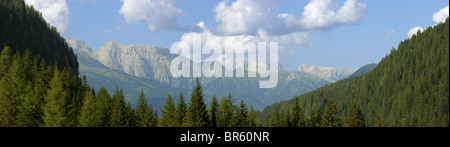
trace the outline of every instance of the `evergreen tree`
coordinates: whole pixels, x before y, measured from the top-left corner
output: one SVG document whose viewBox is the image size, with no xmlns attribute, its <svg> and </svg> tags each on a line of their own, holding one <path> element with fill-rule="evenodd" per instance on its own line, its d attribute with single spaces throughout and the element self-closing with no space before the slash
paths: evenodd
<svg viewBox="0 0 450 147">
<path fill-rule="evenodd" d="M 219 106 L 218 115 L 218 127 L 229 127 L 231 124 L 231 120 L 233 116 L 234 110 L 234 105 L 233 107 L 234 100 L 230 93 L 228 97 L 223 96 L 221 100 L 221 102 Z"/>
<path fill-rule="evenodd" d="M 295 127 L 305 127 L 306 123 L 303 113 L 303 111 L 300 105 L 298 98 L 294 98 L 294 106 L 293 104 L 291 115 L 292 115 L 290 120 L 292 125 L 290 126 Z"/>
<path fill-rule="evenodd" d="M 126 104 L 124 100 L 125 99 L 123 95 L 123 90 L 116 87 L 115 94 L 113 95 L 112 102 L 112 106 L 110 122 L 111 127 L 125 127 L 127 122 L 126 121 L 125 116 L 126 118 Z"/>
<path fill-rule="evenodd" d="M 347 127 L 365 127 L 365 123 L 364 116 L 363 116 L 361 111 L 356 105 L 353 101 L 352 101 L 348 110 L 348 114 L 347 112 L 348 117 L 345 122 Z"/>
<path fill-rule="evenodd" d="M 319 106 L 315 112 L 312 108 L 310 114 L 308 117 L 306 124 L 307 127 L 321 127 L 322 117 L 323 112 L 322 111 L 320 107 Z"/>
<path fill-rule="evenodd" d="M 97 106 L 100 112 L 101 127 L 110 127 L 111 117 L 112 105 L 112 101 L 110 96 L 106 88 L 105 87 L 101 87 L 97 95 Z"/>
<path fill-rule="evenodd" d="M 204 96 L 202 87 L 201 86 L 199 82 L 199 80 L 197 77 L 196 81 L 196 85 L 193 90 L 191 97 L 191 101 L 190 106 L 188 110 L 187 121 L 185 125 L 183 126 L 194 127 L 208 127 L 210 126 L 208 113 L 207 110 L 206 105 L 205 105 L 203 96 Z"/>
<path fill-rule="evenodd" d="M 342 127 L 341 120 L 338 116 L 337 117 L 338 111 L 336 105 L 334 104 L 332 100 L 330 100 L 326 106 L 324 112 L 325 110 L 324 115 L 322 121 L 322 127 Z"/>
<path fill-rule="evenodd" d="M 176 110 L 176 116 L 177 114 L 176 118 L 178 122 L 177 126 L 180 127 L 182 126 L 186 117 L 187 111 L 187 106 L 185 102 L 184 97 L 182 92 L 180 92 L 180 96 Z"/>
<path fill-rule="evenodd" d="M 131 106 L 130 102 L 128 101 L 126 106 L 125 109 L 125 114 L 124 119 L 125 123 L 124 127 L 136 127 L 136 113 L 135 111 Z"/>
<path fill-rule="evenodd" d="M 6 45 L 3 49 L 3 50 L 0 55 L 0 80 L 4 75 L 4 74 L 8 72 L 9 67 L 12 63 L 12 50 L 7 46 Z"/>
<path fill-rule="evenodd" d="M 69 96 L 68 90 L 64 87 L 63 80 L 63 76 L 59 71 L 57 67 L 58 66 L 55 66 L 52 79 L 50 82 L 50 88 L 45 98 L 46 103 L 44 107 L 44 117 L 43 119 L 45 128 L 46 127 L 66 127 L 66 116 L 67 110 L 65 106 L 66 106 L 66 102 Z"/>
<path fill-rule="evenodd" d="M 21 59 L 19 54 L 15 54 L 13 58 L 12 64 L 9 69 L 0 82 L 0 126 L 13 127 L 20 126 L 21 120 L 21 108 L 23 97 L 23 91 L 25 87 L 25 81 L 24 81 L 21 69 L 22 65 Z"/>
<path fill-rule="evenodd" d="M 149 108 L 149 106 L 146 101 L 143 89 L 141 89 L 137 106 L 136 115 L 136 119 L 137 127 L 152 127 L 152 123 L 153 119 L 157 119 L 158 118 L 153 118 L 153 112 L 151 106 Z"/>
<path fill-rule="evenodd" d="M 210 117 L 211 127 L 217 127 L 217 110 L 219 106 L 216 95 L 213 95 L 211 102 L 210 109 L 209 108 Z"/>
<path fill-rule="evenodd" d="M 102 116 L 100 109 L 96 106 L 98 106 L 98 102 L 93 91 L 86 91 L 85 100 L 85 101 L 81 110 L 81 113 L 79 121 L 79 126 L 82 127 L 101 127 L 102 125 L 101 114 Z"/>
<path fill-rule="evenodd" d="M 231 122 L 231 126 L 234 127 L 248 127 L 248 123 L 247 119 L 248 115 L 248 111 L 246 106 L 242 99 L 239 107 L 233 117 Z"/>
<path fill-rule="evenodd" d="M 169 94 L 166 99 L 165 102 L 164 106 L 164 110 L 161 110 L 161 118 L 158 125 L 161 127 L 175 127 L 177 126 L 176 111 L 176 110 L 172 96 Z"/>
<path fill-rule="evenodd" d="M 248 112 L 247 119 L 248 123 L 248 127 L 259 127 L 263 125 L 258 121 L 258 119 L 256 115 L 256 111 L 255 111 L 253 106 L 251 104 L 250 109 Z"/>
</svg>

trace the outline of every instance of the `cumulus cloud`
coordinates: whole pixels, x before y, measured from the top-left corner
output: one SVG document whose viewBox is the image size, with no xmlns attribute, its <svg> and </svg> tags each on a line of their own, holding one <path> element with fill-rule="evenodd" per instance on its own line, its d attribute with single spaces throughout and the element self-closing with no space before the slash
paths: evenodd
<svg viewBox="0 0 450 147">
<path fill-rule="evenodd" d="M 304 11 L 301 16 L 298 17 L 291 13 L 276 14 L 278 0 L 238 0 L 228 5 L 228 0 L 224 0 L 215 7 L 216 20 L 219 24 L 216 31 L 220 34 L 229 35 L 249 34 L 254 35 L 260 30 L 264 30 L 268 33 L 278 35 L 301 31 L 320 30 L 330 30 L 340 26 L 358 24 L 366 13 L 366 4 L 358 2 L 357 0 L 348 0 L 341 6 L 331 0 L 312 0 L 304 7 Z"/>
<path fill-rule="evenodd" d="M 433 22 L 434 21 L 438 23 L 445 22 L 446 19 L 449 15 L 449 6 L 446 6 L 446 7 L 439 10 L 438 12 L 434 13 L 432 20 L 433 18 Z"/>
<path fill-rule="evenodd" d="M 278 13 L 277 11 L 279 0 L 237 0 L 233 1 L 227 0 L 223 0 L 214 8 L 216 22 L 219 24 L 216 28 L 208 28 L 204 22 L 200 22 L 196 27 L 198 30 L 194 32 L 190 32 L 186 33 L 179 39 L 191 46 L 191 50 L 194 36 L 202 36 L 202 44 L 209 42 L 214 42 L 219 44 L 223 47 L 224 55 L 219 57 L 218 61 L 224 61 L 223 58 L 235 52 L 236 56 L 242 56 L 242 54 L 257 54 L 247 52 L 241 45 L 248 43 L 258 44 L 258 42 L 278 42 L 280 59 L 291 55 L 300 48 L 314 45 L 313 38 L 310 34 L 310 31 L 321 30 L 329 31 L 340 26 L 358 24 L 366 13 L 366 4 L 358 2 L 357 0 L 348 0 L 341 6 L 331 0 L 310 0 L 308 4 L 304 7 L 304 12 L 299 17 L 293 14 L 297 12 L 287 13 Z M 194 61 L 199 58 L 194 56 Z"/>
<path fill-rule="evenodd" d="M 328 29 L 337 27 L 343 25 L 351 25 L 359 23 L 362 19 L 363 15 L 367 13 L 366 10 L 366 4 L 358 2 L 355 0 L 347 0 L 341 7 L 336 3 L 331 0 L 311 0 L 308 5 L 304 7 L 304 11 L 299 21 L 300 25 L 309 30 L 312 29 Z"/>
<path fill-rule="evenodd" d="M 419 26 L 418 26 L 416 27 L 415 27 L 411 29 L 410 30 L 407 35 L 410 37 L 412 37 L 414 34 L 415 36 L 420 29 L 421 32 L 425 29 Z"/>
<path fill-rule="evenodd" d="M 61 32 L 65 32 L 67 29 L 69 25 L 69 16 L 70 14 L 68 6 L 66 0 L 25 0 L 25 1 L 28 5 L 32 5 L 35 9 L 41 12 L 44 18 L 50 25 L 54 26 Z"/>
<path fill-rule="evenodd" d="M 256 35 L 218 35 L 214 33 L 206 26 L 203 21 L 196 25 L 204 30 L 201 32 L 194 32 L 186 33 L 182 36 L 180 40 L 188 44 L 192 50 L 193 44 L 193 36 L 197 35 L 201 36 L 202 47 L 205 43 L 212 42 L 217 43 L 223 48 L 225 54 L 219 58 L 225 58 L 227 53 L 231 53 L 235 52 L 235 54 L 246 54 L 246 52 L 241 45 L 248 43 L 253 43 L 257 45 L 258 42 L 264 42 L 268 43 L 273 42 L 278 42 L 279 46 L 279 52 L 281 56 L 285 56 L 288 54 L 292 54 L 295 50 L 301 46 L 311 46 L 313 41 L 312 36 L 307 32 L 294 32 L 289 34 L 283 35 L 270 35 L 266 32 L 262 30 L 258 31 Z M 247 54 L 256 54 L 256 52 L 251 53 L 247 52 Z M 196 59 L 199 58 L 195 56 L 192 58 Z M 222 59 L 216 59 L 222 61 Z"/>
<path fill-rule="evenodd" d="M 150 31 L 155 32 L 162 29 L 178 29 L 178 25 L 177 18 L 185 15 L 185 12 L 175 6 L 175 0 L 121 0 L 123 4 L 120 9 L 119 12 L 125 19 L 127 23 L 138 23 L 141 21 L 145 21 L 148 23 L 148 27 Z"/>
</svg>

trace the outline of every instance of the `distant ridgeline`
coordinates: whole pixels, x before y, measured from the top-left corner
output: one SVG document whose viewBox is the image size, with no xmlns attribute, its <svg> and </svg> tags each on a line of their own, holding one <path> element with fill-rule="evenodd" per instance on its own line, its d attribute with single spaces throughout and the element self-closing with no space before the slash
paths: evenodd
<svg viewBox="0 0 450 147">
<path fill-rule="evenodd" d="M 399 44 L 398 49 L 392 49 L 390 55 L 386 56 L 373 70 L 365 74 L 355 76 L 323 87 L 306 94 L 297 97 L 303 110 L 308 118 L 314 118 L 321 115 L 313 114 L 319 109 L 324 110 L 325 105 L 332 100 L 337 106 L 340 118 L 348 118 L 347 112 L 352 101 L 356 103 L 360 108 L 368 126 L 401 127 L 449 127 L 449 19 L 447 18 L 446 22 L 428 28 L 424 31 L 418 33 L 410 38 L 405 40 Z M 287 115 L 293 104 L 294 100 L 290 100 L 275 104 L 265 108 L 264 111 L 258 114 L 263 122 L 274 122 L 270 118 L 276 114 L 280 115 L 280 118 L 289 118 L 291 115 Z"/>
<path fill-rule="evenodd" d="M 72 73 L 78 75 L 78 64 L 76 56 L 71 48 L 69 48 L 65 40 L 58 32 L 56 28 L 49 25 L 43 18 L 41 13 L 37 11 L 31 6 L 27 6 L 23 0 L 0 0 L 0 51 L 2 51 L 5 46 L 9 46 L 12 50 L 13 54 L 18 51 L 20 54 L 24 54 L 25 50 L 29 49 L 33 55 L 38 55 L 45 60 L 48 65 L 53 65 L 57 62 L 59 69 L 67 68 Z"/>
</svg>

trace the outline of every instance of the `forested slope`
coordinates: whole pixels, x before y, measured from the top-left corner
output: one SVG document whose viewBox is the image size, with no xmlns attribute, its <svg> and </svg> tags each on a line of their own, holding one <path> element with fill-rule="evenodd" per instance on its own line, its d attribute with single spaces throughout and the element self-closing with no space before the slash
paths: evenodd
<svg viewBox="0 0 450 147">
<path fill-rule="evenodd" d="M 418 33 L 410 38 L 405 40 L 399 44 L 398 49 L 392 49 L 391 53 L 380 61 L 377 67 L 370 72 L 365 74 L 353 77 L 328 85 L 306 94 L 297 96 L 303 109 L 307 116 L 314 112 L 313 109 L 322 108 L 331 100 L 336 104 L 341 118 L 347 118 L 346 113 L 352 100 L 360 107 L 365 118 L 368 126 L 405 127 L 413 126 L 416 127 L 441 126 L 448 127 L 449 123 L 449 21 L 447 18 L 446 22 L 428 28 L 424 31 Z M 290 110 L 292 106 L 293 100 L 289 100 L 266 107 L 259 115 L 264 122 L 268 122 L 270 117 L 278 111 Z"/>
</svg>

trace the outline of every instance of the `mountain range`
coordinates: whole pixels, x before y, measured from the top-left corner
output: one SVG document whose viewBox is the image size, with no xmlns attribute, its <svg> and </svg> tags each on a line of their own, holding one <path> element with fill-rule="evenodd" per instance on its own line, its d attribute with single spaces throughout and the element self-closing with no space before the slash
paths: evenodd
<svg viewBox="0 0 450 147">
<path fill-rule="evenodd" d="M 173 78 L 170 73 L 169 67 L 172 60 L 178 56 L 170 54 L 169 49 L 148 45 L 123 45 L 113 41 L 105 42 L 103 47 L 98 50 L 90 48 L 85 41 L 68 38 L 67 42 L 73 49 L 78 58 L 80 65 L 80 75 L 86 75 L 89 84 L 97 90 L 102 87 L 106 87 L 110 93 L 118 86 L 122 86 L 127 99 L 133 104 L 136 102 L 140 89 L 144 89 L 147 97 L 156 109 L 161 109 L 167 95 L 171 94 L 176 101 L 181 90 L 186 96 L 190 95 L 191 89 L 195 83 L 195 78 Z M 259 78 L 200 78 L 200 82 L 204 88 L 205 99 L 208 103 L 212 96 L 216 94 L 219 98 L 224 95 L 232 94 L 236 101 L 244 100 L 247 104 L 252 105 L 257 109 L 261 109 L 270 104 L 291 98 L 294 96 L 308 92 L 337 80 L 345 78 L 349 76 L 354 72 L 350 69 L 339 69 L 331 67 L 301 66 L 298 71 L 291 72 L 284 69 L 280 65 L 278 87 L 271 89 L 259 89 Z"/>
</svg>

